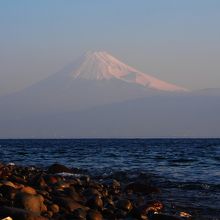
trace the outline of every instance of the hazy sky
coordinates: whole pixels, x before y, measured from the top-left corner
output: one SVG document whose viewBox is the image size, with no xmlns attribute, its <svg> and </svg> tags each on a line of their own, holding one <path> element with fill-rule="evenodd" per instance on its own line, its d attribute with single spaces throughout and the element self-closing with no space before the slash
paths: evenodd
<svg viewBox="0 0 220 220">
<path fill-rule="evenodd" d="M 105 50 L 125 62 L 147 73 L 176 84 L 192 89 L 196 89 L 212 87 L 220 87 L 220 0 L 157 0 L 153 1 L 143 0 L 58 0 L 39 0 L 35 1 L 25 0 L 1 0 L 0 5 L 0 95 L 19 89 L 46 77 L 55 72 L 83 53 L 88 50 Z"/>
</svg>

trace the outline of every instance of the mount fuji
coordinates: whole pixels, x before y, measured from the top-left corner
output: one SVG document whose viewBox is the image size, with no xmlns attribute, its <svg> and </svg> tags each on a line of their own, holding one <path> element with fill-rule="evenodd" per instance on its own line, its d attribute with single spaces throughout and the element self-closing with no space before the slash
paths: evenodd
<svg viewBox="0 0 220 220">
<path fill-rule="evenodd" d="M 220 136 L 220 120 L 219 116 L 220 108 L 220 95 L 216 92 L 209 92 L 207 96 L 207 91 L 197 92 L 191 92 L 184 88 L 161 80 L 137 70 L 125 64 L 106 52 L 88 52 L 56 73 L 43 80 L 32 85 L 16 93 L 1 98 L 0 119 L 0 137 L 5 138 L 30 138 L 91 137 L 188 137 L 210 136 L 208 135 Z"/>
<path fill-rule="evenodd" d="M 32 115 L 57 112 L 67 112 L 86 109 L 107 104 L 115 103 L 158 94 L 168 94 L 185 93 L 187 89 L 165 82 L 143 73 L 121 62 L 106 52 L 88 52 L 56 73 L 41 81 L 36 83 L 21 91 L 3 98 L 0 102 L 4 103 L 1 108 L 1 112 L 5 110 L 6 115 L 9 115 L 8 106 L 10 106 L 11 115 L 10 118 L 14 116 L 18 117 L 22 115 Z"/>
<path fill-rule="evenodd" d="M 161 91 L 168 91 L 172 92 L 181 91 L 187 91 L 186 89 L 177 86 L 160 80 L 156 78 L 149 75 L 143 73 L 125 64 L 109 54 L 105 51 L 101 52 L 88 52 L 82 57 L 78 61 L 78 65 L 72 66 L 67 73 L 74 79 L 98 80 L 104 80 L 117 79 L 128 83 L 132 83 L 143 86 L 149 88 Z"/>
</svg>

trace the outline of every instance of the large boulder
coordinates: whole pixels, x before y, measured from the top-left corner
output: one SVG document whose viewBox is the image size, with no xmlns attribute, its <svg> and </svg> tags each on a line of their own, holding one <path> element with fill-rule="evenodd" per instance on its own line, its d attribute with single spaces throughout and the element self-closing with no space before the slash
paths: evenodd
<svg viewBox="0 0 220 220">
<path fill-rule="evenodd" d="M 63 165 L 57 163 L 52 165 L 48 168 L 48 172 L 52 174 L 59 173 L 64 173 L 62 172 L 67 173 L 72 173 L 72 170 Z"/>
</svg>

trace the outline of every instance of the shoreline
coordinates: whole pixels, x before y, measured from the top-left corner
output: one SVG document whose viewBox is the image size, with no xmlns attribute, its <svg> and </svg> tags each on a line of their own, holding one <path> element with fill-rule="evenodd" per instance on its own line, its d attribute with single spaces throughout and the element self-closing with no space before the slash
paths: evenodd
<svg viewBox="0 0 220 220">
<path fill-rule="evenodd" d="M 181 220 L 192 219 L 191 215 L 187 213 L 187 210 L 176 210 L 175 208 L 165 207 L 164 203 L 156 198 L 156 195 L 161 193 L 159 187 L 153 185 L 150 181 L 145 178 L 140 178 L 132 182 L 125 183 L 115 178 L 108 178 L 100 177 L 98 180 L 91 176 L 83 174 L 79 174 L 75 169 L 71 169 L 61 164 L 54 164 L 44 169 L 29 166 L 18 166 L 12 164 L 0 164 L 0 220 L 9 217 L 14 220 L 49 220 L 47 219 L 60 220 L 76 219 L 83 220 L 122 219 L 175 220 Z"/>
</svg>

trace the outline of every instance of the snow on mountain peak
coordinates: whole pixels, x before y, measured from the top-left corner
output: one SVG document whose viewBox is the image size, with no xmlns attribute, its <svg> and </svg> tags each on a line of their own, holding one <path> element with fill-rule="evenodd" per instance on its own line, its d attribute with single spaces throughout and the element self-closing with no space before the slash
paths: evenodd
<svg viewBox="0 0 220 220">
<path fill-rule="evenodd" d="M 118 79 L 129 83 L 133 83 L 141 85 L 148 88 L 164 91 L 187 91 L 186 89 L 160 80 L 156 78 L 141 72 L 125 64 L 106 52 L 104 51 L 93 52 L 89 51 L 81 58 L 80 63 L 74 70 L 70 75 L 75 79 L 98 80 L 103 80 Z"/>
</svg>

